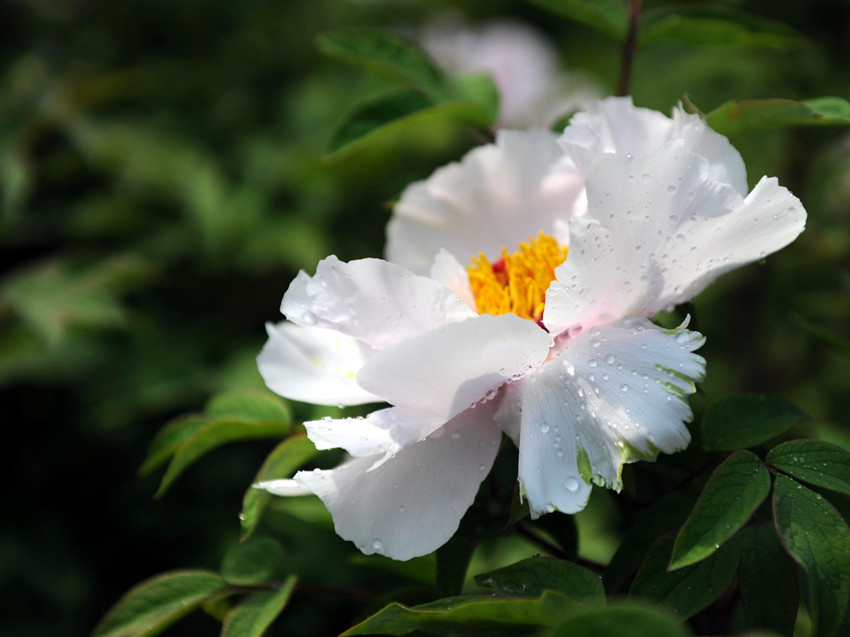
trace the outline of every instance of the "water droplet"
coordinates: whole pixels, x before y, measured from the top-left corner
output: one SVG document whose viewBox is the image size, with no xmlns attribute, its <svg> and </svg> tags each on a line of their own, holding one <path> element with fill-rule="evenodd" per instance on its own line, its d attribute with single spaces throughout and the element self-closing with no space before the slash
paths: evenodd
<svg viewBox="0 0 850 637">
<path fill-rule="evenodd" d="M 539 428 L 540 432 L 545 434 L 549 431 L 550 427 L 546 422 L 540 424 Z"/>
<path fill-rule="evenodd" d="M 683 344 L 689 342 L 690 338 L 689 334 L 686 332 L 680 332 L 675 338 L 676 342 L 680 344 Z"/>
<path fill-rule="evenodd" d="M 596 359 L 591 359 L 588 364 L 590 366 L 588 367 L 594 368 L 596 367 L 598 363 Z"/>
<path fill-rule="evenodd" d="M 629 386 L 625 383 L 620 386 L 620 390 L 623 392 L 627 392 L 629 388 Z"/>
<path fill-rule="evenodd" d="M 381 552 L 383 548 L 383 545 L 382 540 L 375 538 L 372 543 L 372 548 L 377 552 Z"/>
<path fill-rule="evenodd" d="M 405 507 L 402 505 L 401 504 L 398 508 L 398 509 L 400 513 L 404 513 L 405 511 Z"/>
<path fill-rule="evenodd" d="M 485 471 L 487 467 L 483 464 L 481 464 L 478 466 L 478 470 L 481 471 Z"/>
<path fill-rule="evenodd" d="M 674 193 L 676 190 L 676 186 L 674 185 L 668 185 L 666 189 L 668 193 Z"/>
<path fill-rule="evenodd" d="M 615 360 L 615 357 L 612 355 L 608 355 L 605 359 L 606 364 L 610 365 L 614 364 Z"/>
<path fill-rule="evenodd" d="M 566 489 L 571 493 L 575 493 L 579 488 L 579 481 L 574 477 L 568 477 L 565 481 L 564 485 L 565 485 Z"/>
</svg>

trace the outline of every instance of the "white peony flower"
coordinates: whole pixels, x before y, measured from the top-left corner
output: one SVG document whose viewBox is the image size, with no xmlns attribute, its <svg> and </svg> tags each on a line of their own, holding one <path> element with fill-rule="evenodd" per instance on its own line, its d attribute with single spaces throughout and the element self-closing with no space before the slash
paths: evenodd
<svg viewBox="0 0 850 637">
<path fill-rule="evenodd" d="M 773 179 L 762 179 L 749 195 L 741 191 L 743 163 L 726 140 L 683 112 L 670 120 L 617 99 L 604 101 L 597 115 L 584 115 L 560 138 L 567 160 L 547 133 L 501 133 L 495 145 L 481 148 L 404 191 L 388 230 L 388 261 L 372 259 L 344 263 L 331 256 L 320 263 L 313 278 L 301 272 L 284 297 L 281 309 L 290 322 L 269 327 L 269 340 L 257 362 L 269 388 L 288 398 L 326 404 L 390 403 L 363 418 L 328 419 L 304 424 L 318 448 L 342 447 L 354 458 L 333 471 L 300 471 L 293 479 L 263 484 L 271 493 L 315 492 L 333 515 L 337 532 L 364 551 L 403 560 L 433 551 L 451 537 L 493 463 L 503 431 L 519 446 L 519 486 L 533 517 L 557 510 L 572 514 L 585 507 L 592 484 L 620 490 L 622 464 L 684 449 L 690 438 L 684 423 L 693 418 L 686 399 L 704 374 L 704 360 L 694 353 L 705 339 L 685 326 L 667 331 L 648 320 L 658 310 L 690 299 L 722 273 L 784 247 L 804 229 L 805 212 L 799 201 Z M 433 264 L 426 276 L 424 264 L 433 255 Z"/>
</svg>

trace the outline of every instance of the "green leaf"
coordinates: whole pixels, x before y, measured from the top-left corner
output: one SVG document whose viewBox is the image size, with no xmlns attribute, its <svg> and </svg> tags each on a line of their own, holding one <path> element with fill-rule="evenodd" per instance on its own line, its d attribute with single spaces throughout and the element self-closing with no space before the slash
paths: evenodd
<svg viewBox="0 0 850 637">
<path fill-rule="evenodd" d="M 182 443 L 174 455 L 161 481 L 156 497 L 161 497 L 181 474 L 193 463 L 205 454 L 222 445 L 233 441 L 284 436 L 290 432 L 290 425 L 280 422 L 245 422 L 230 420 L 212 420 L 198 430 L 188 439 Z"/>
<path fill-rule="evenodd" d="M 619 41 L 624 41 L 628 27 L 628 16 L 627 3 L 622 0 L 532 0 L 533 3 L 545 9 L 591 27 Z"/>
<path fill-rule="evenodd" d="M 156 635 L 206 600 L 225 592 L 232 590 L 224 579 L 212 572 L 196 570 L 197 571 L 176 571 L 160 575 L 141 583 L 126 593 L 106 615 L 95 629 L 92 637 L 133 637 L 139 635 Z"/>
<path fill-rule="evenodd" d="M 268 537 L 255 537 L 231 547 L 223 557 L 220 571 L 223 578 L 232 585 L 247 586 L 262 584 L 278 577 L 281 573 L 283 558 L 283 550 L 278 542 Z"/>
<path fill-rule="evenodd" d="M 551 634 L 551 637 L 604 637 L 616 635 L 618 637 L 686 637 L 690 634 L 676 618 L 656 608 L 630 603 L 620 603 L 603 608 L 593 609 L 569 619 Z"/>
<path fill-rule="evenodd" d="M 514 597 L 519 596 L 538 597 L 546 590 L 557 592 L 584 604 L 605 603 L 605 594 L 600 577 L 591 571 L 571 562 L 545 557 L 532 557 L 493 571 L 475 576 L 475 581 L 479 586 L 491 588 L 498 594 Z"/>
<path fill-rule="evenodd" d="M 283 610 L 291 596 L 297 580 L 297 576 L 291 575 L 277 591 L 263 592 L 252 595 L 245 601 L 231 610 L 225 618 L 221 633 L 222 637 L 260 637 Z"/>
<path fill-rule="evenodd" d="M 480 104 L 489 117 L 488 124 L 493 122 L 498 115 L 500 101 L 498 88 L 491 75 L 484 73 L 472 73 L 453 77 L 458 97 L 462 100 L 466 100 Z"/>
<path fill-rule="evenodd" d="M 698 562 L 712 554 L 741 528 L 768 495 L 771 483 L 769 473 L 756 455 L 748 451 L 738 451 L 732 455 L 713 472 L 693 510 L 676 539 L 669 568 L 673 570 Z"/>
<path fill-rule="evenodd" d="M 237 420 L 248 423 L 278 423 L 288 425 L 291 421 L 291 415 L 287 404 L 277 396 L 262 391 L 246 391 L 221 394 L 212 398 L 206 407 L 205 412 L 210 419 L 222 419 Z"/>
<path fill-rule="evenodd" d="M 823 97 L 802 101 L 796 101 L 785 99 L 770 99 L 738 101 L 727 102 L 706 115 L 704 120 L 716 131 L 725 135 L 730 135 L 744 131 L 767 128 L 795 126 L 846 125 L 850 124 L 850 103 L 840 97 Z"/>
<path fill-rule="evenodd" d="M 629 598 L 647 598 L 671 609 L 682 619 L 686 619 L 706 607 L 724 593 L 733 580 L 738 562 L 738 550 L 734 543 L 727 543 L 706 559 L 698 563 L 669 572 L 666 568 L 669 562 L 674 540 L 671 534 L 660 539 L 652 546 L 636 576 L 629 594 Z"/>
<path fill-rule="evenodd" d="M 290 477 L 301 466 L 319 453 L 312 442 L 304 436 L 293 436 L 282 441 L 267 457 L 254 479 L 254 483 Z M 267 491 L 251 487 L 245 491 L 240 519 L 242 530 L 241 540 L 247 539 L 255 530 L 262 514 L 273 497 Z"/>
<path fill-rule="evenodd" d="M 450 99 L 450 80 L 418 44 L 394 32 L 385 29 L 368 27 L 366 28 L 349 28 L 326 32 L 318 36 L 317 45 L 320 51 L 342 61 L 375 70 L 410 83 L 427 91 L 439 99 Z"/>
<path fill-rule="evenodd" d="M 457 121 L 479 127 L 488 127 L 494 117 L 485 105 L 476 101 L 468 100 L 436 102 L 426 94 L 415 90 L 401 89 L 384 93 L 366 100 L 356 105 L 343 115 L 332 134 L 325 159 L 331 160 L 348 154 L 374 141 L 397 133 L 404 128 L 420 124 L 424 121 L 437 118 Z"/>
<path fill-rule="evenodd" d="M 177 418 L 171 421 L 159 430 L 151 443 L 147 456 L 138 471 L 140 475 L 146 475 L 169 460 L 184 442 L 190 438 L 200 429 L 208 423 L 208 419 L 203 415 L 189 414 Z"/>
<path fill-rule="evenodd" d="M 781 539 L 789 553 L 806 571 L 810 598 L 810 608 L 815 634 L 819 637 L 831 637 L 836 635 L 850 603 L 850 529 L 835 508 L 820 495 L 793 480 L 779 474 L 775 479 L 774 500 L 774 512 L 776 525 Z"/>
<path fill-rule="evenodd" d="M 814 485 L 850 495 L 850 452 L 836 445 L 818 440 L 798 440 L 784 443 L 774 448 L 767 454 L 766 461 L 776 468 L 794 477 Z"/>
<path fill-rule="evenodd" d="M 703 444 L 706 449 L 718 451 L 730 451 L 757 446 L 807 418 L 806 414 L 783 398 L 777 396 L 743 395 L 725 397 L 712 402 L 707 408 L 702 422 Z"/>
<path fill-rule="evenodd" d="M 583 607 L 576 602 L 557 593 L 547 591 L 538 599 L 478 597 L 467 596 L 442 599 L 428 604 L 411 607 L 393 603 L 345 632 L 342 637 L 377 634 L 406 634 L 415 631 L 434 631 L 443 634 L 453 629 L 486 631 L 488 635 L 515 634 L 519 629 L 552 626 L 557 626 L 572 615 L 583 611 Z"/>
<path fill-rule="evenodd" d="M 684 42 L 720 46 L 786 49 L 798 46 L 803 42 L 802 37 L 788 25 L 724 7 L 674 5 L 672 9 L 663 7 L 653 11 L 647 11 L 642 16 L 638 40 L 641 45 L 659 42 Z"/>
<path fill-rule="evenodd" d="M 738 582 L 744 611 L 751 628 L 772 630 L 781 635 L 792 635 L 798 608 L 797 568 L 783 548 L 772 525 L 759 525 L 746 528 L 739 534 L 740 542 L 740 561 L 738 569 Z"/>
</svg>

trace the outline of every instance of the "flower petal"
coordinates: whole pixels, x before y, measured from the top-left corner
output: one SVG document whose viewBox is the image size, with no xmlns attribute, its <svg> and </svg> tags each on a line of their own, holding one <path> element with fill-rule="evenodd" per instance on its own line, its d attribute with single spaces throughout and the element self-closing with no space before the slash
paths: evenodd
<svg viewBox="0 0 850 637">
<path fill-rule="evenodd" d="M 705 340 L 700 334 L 683 329 L 662 330 L 644 318 L 626 318 L 611 324 L 589 330 L 566 340 L 559 355 L 520 380 L 511 391 L 521 406 L 519 473 L 520 483 L 534 517 L 556 509 L 570 513 L 583 509 L 588 496 L 591 482 L 620 490 L 622 464 L 642 459 L 654 459 L 660 451 L 668 453 L 685 448 L 690 440 L 689 432 L 683 424 L 693 417 L 686 397 L 695 390 L 693 382 L 703 379 L 705 360 L 693 353 Z"/>
<path fill-rule="evenodd" d="M 501 433 L 492 421 L 494 407 L 486 403 L 476 409 L 463 412 L 426 439 L 402 450 L 397 454 L 376 466 L 377 457 L 358 458 L 330 471 L 298 472 L 294 478 L 321 498 L 332 515 L 337 534 L 353 542 L 365 554 L 379 553 L 398 560 L 405 560 L 432 552 L 451 538 L 492 465 L 498 449 Z"/>
<path fill-rule="evenodd" d="M 465 156 L 462 161 L 439 169 L 427 180 L 410 185 L 403 193 L 387 229 L 387 259 L 418 273 L 426 273 L 439 249 L 446 249 L 464 262 L 482 252 L 495 260 L 504 246 L 512 250 L 521 242 L 544 231 L 566 246 L 569 240 L 566 220 L 571 214 L 572 204 L 582 189 L 583 181 L 569 162 L 554 172 L 553 167 L 563 156 L 555 135 L 546 131 L 499 131 L 496 143 L 476 148 Z"/>
<path fill-rule="evenodd" d="M 650 155 L 634 157 L 611 153 L 595 160 L 587 176 L 589 215 L 571 222 L 571 248 L 567 261 L 559 267 L 547 297 L 543 322 L 553 334 L 580 325 L 586 328 L 618 316 L 637 314 L 649 316 L 669 306 L 689 300 L 726 271 L 758 259 L 789 244 L 804 229 L 806 213 L 798 199 L 772 179 L 764 178 L 745 200 L 733 187 L 712 180 L 707 161 L 686 150 L 682 141 L 672 141 Z"/>
<path fill-rule="evenodd" d="M 430 271 L 430 277 L 444 285 L 458 295 L 471 309 L 475 310 L 476 304 L 470 283 L 467 269 L 459 263 L 455 257 L 442 248 L 437 254 Z"/>
<path fill-rule="evenodd" d="M 363 259 L 345 263 L 332 256 L 320 261 L 315 277 L 310 277 L 302 271 L 289 287 L 282 301 L 281 310 L 291 321 L 300 325 L 331 328 L 358 339 L 374 347 L 383 347 L 412 335 L 427 331 L 451 321 L 455 321 L 477 315 L 458 296 L 439 283 L 429 278 L 417 275 L 394 264 L 378 259 Z"/>
<path fill-rule="evenodd" d="M 359 385 L 394 405 L 446 421 L 485 397 L 507 381 L 518 376 L 546 359 L 552 341 L 550 336 L 535 323 L 512 314 L 498 316 L 481 315 L 469 320 L 447 324 L 435 330 L 405 340 L 379 352 L 362 367 L 357 377 Z"/>
<path fill-rule="evenodd" d="M 309 328 L 283 322 L 276 325 L 269 323 L 266 327 L 269 338 L 257 359 L 258 368 L 267 386 L 276 393 L 289 399 L 318 404 L 335 405 L 353 405 L 381 401 L 358 385 L 354 377 L 369 355 L 359 341 L 338 332 L 319 328 Z"/>
</svg>

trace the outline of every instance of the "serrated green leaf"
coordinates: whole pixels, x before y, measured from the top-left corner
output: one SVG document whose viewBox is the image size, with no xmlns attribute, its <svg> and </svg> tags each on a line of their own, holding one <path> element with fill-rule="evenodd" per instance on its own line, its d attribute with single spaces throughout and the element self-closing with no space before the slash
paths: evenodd
<svg viewBox="0 0 850 637">
<path fill-rule="evenodd" d="M 807 415 L 782 397 L 757 395 L 727 396 L 712 402 L 707 408 L 702 422 L 703 444 L 706 449 L 718 451 L 732 451 L 756 446 L 783 432 L 806 419 Z"/>
<path fill-rule="evenodd" d="M 583 612 L 584 608 L 576 602 L 557 593 L 546 591 L 539 599 L 476 597 L 468 596 L 442 599 L 428 604 L 411 607 L 396 603 L 391 604 L 344 633 L 342 637 L 377 634 L 406 634 L 415 631 L 433 631 L 444 633 L 453 629 L 474 629 L 491 635 L 515 634 L 518 629 L 557 626 L 575 613 Z"/>
<path fill-rule="evenodd" d="M 683 42 L 721 46 L 785 49 L 796 47 L 802 43 L 802 37 L 788 25 L 724 7 L 716 8 L 709 5 L 673 5 L 672 8 L 661 7 L 653 11 L 646 11 L 641 17 L 641 26 L 638 38 L 639 43 L 643 45 L 658 42 Z"/>
<path fill-rule="evenodd" d="M 584 604 L 605 603 L 605 594 L 600 577 L 591 571 L 572 562 L 545 557 L 532 557 L 493 571 L 475 576 L 475 583 L 482 587 L 491 588 L 498 594 L 513 597 L 538 597 L 546 590 L 557 592 Z"/>
<path fill-rule="evenodd" d="M 287 404 L 277 396 L 262 391 L 247 391 L 221 394 L 213 397 L 206 406 L 205 413 L 209 419 L 220 419 L 237 420 L 249 423 L 274 423 L 291 424 L 291 415 Z"/>
<path fill-rule="evenodd" d="M 620 41 L 625 38 L 628 27 L 628 14 L 627 3 L 622 0 L 532 0 L 533 3 L 547 10 L 564 16 L 574 21 L 587 25 Z"/>
<path fill-rule="evenodd" d="M 280 575 L 283 561 L 283 550 L 279 543 L 269 537 L 255 537 L 231 547 L 223 556 L 220 572 L 221 576 L 229 583 L 233 585 L 246 586 L 262 584 L 274 579 Z"/>
<path fill-rule="evenodd" d="M 686 637 L 690 634 L 682 624 L 674 617 L 657 608 L 630 603 L 621 603 L 603 608 L 593 609 L 569 619 L 552 633 L 550 637 L 605 637 L 609 636 L 624 637 Z"/>
<path fill-rule="evenodd" d="M 736 101 L 727 102 L 707 114 L 704 119 L 715 131 L 727 135 L 749 130 L 780 127 L 834 125 L 850 125 L 850 103 L 840 97 L 823 97 L 802 101 L 796 101 L 785 99 L 771 99 Z"/>
<path fill-rule="evenodd" d="M 768 495 L 770 488 L 770 475 L 757 456 L 750 451 L 739 451 L 733 454 L 716 469 L 705 486 L 690 515 L 676 538 L 669 568 L 673 570 L 695 563 L 711 555 L 743 526 Z"/>
<path fill-rule="evenodd" d="M 343 115 L 332 134 L 325 159 L 334 159 L 359 149 L 365 145 L 427 120 L 437 118 L 456 121 L 479 127 L 487 127 L 492 121 L 492 115 L 484 105 L 475 101 L 468 100 L 437 102 L 425 94 L 414 90 L 401 89 L 388 92 L 368 99 L 356 105 Z"/>
<path fill-rule="evenodd" d="M 281 442 L 267 457 L 254 479 L 254 483 L 290 477 L 301 466 L 319 453 L 312 442 L 304 436 L 292 436 Z M 273 496 L 264 490 L 251 487 L 245 491 L 240 519 L 242 530 L 241 540 L 245 540 L 254 532 L 263 513 Z"/>
<path fill-rule="evenodd" d="M 175 418 L 159 430 L 151 443 L 147 456 L 139 469 L 139 475 L 146 475 L 169 460 L 184 442 L 190 438 L 200 429 L 208 423 L 208 419 L 204 415 L 191 414 Z"/>
<path fill-rule="evenodd" d="M 92 637 L 133 637 L 143 635 L 148 636 L 157 634 L 195 608 L 204 601 L 231 589 L 223 578 L 212 572 L 197 570 L 195 571 L 176 571 L 160 575 L 139 584 L 124 595 L 101 621 L 95 629 Z"/>
<path fill-rule="evenodd" d="M 674 542 L 672 534 L 660 539 L 652 546 L 636 576 L 629 593 L 629 598 L 648 598 L 674 611 L 680 618 L 685 619 L 706 607 L 724 593 L 733 580 L 738 562 L 738 550 L 734 543 L 726 543 L 706 559 L 698 563 L 671 572 L 667 571 Z"/>
<path fill-rule="evenodd" d="M 222 445 L 233 441 L 286 436 L 290 431 L 290 425 L 279 422 L 261 422 L 257 423 L 228 420 L 211 420 L 192 435 L 189 439 L 182 443 L 174 455 L 161 481 L 156 497 L 162 496 L 179 476 L 193 463 L 205 454 Z"/>
<path fill-rule="evenodd" d="M 450 80 L 418 44 L 394 32 L 385 29 L 368 27 L 341 29 L 320 34 L 317 39 L 317 47 L 325 54 L 343 61 L 377 71 L 409 82 L 427 91 L 439 99 L 450 99 Z"/>
<path fill-rule="evenodd" d="M 810 600 L 810 608 L 815 634 L 819 637 L 832 637 L 836 635 L 850 603 L 850 529 L 835 508 L 818 494 L 786 476 L 778 475 L 775 480 L 774 497 L 774 511 L 776 526 L 787 551 L 807 571 Z"/>
<path fill-rule="evenodd" d="M 798 608 L 797 568 L 779 542 L 775 528 L 769 524 L 746 528 L 739 534 L 740 542 L 740 561 L 738 569 L 738 583 L 744 610 L 749 626 L 753 628 L 774 630 L 781 635 L 792 635 Z"/>
<path fill-rule="evenodd" d="M 798 440 L 784 443 L 774 448 L 767 454 L 766 461 L 778 469 L 794 477 L 814 485 L 850 495 L 850 452 L 836 445 L 818 440 Z"/>
<path fill-rule="evenodd" d="M 283 610 L 292 594 L 297 580 L 297 576 L 291 575 L 278 590 L 258 593 L 251 596 L 245 601 L 231 610 L 226 617 L 223 623 L 221 637 L 260 637 Z"/>
</svg>

